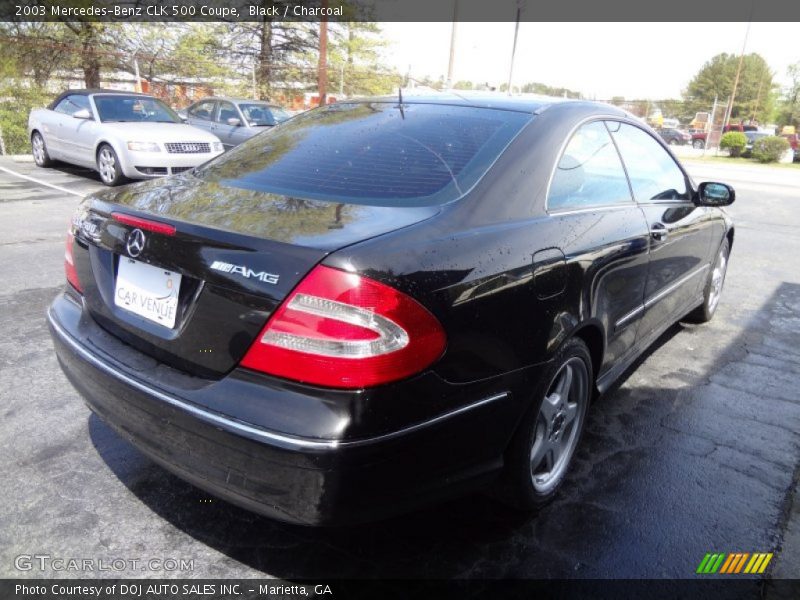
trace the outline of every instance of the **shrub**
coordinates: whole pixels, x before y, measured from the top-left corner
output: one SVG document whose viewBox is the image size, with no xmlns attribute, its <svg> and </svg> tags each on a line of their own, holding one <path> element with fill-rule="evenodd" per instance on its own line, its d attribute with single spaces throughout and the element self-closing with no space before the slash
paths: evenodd
<svg viewBox="0 0 800 600">
<path fill-rule="evenodd" d="M 720 149 L 728 149 L 730 156 L 739 156 L 744 149 L 747 143 L 747 139 L 743 132 L 729 131 L 722 136 L 720 140 Z"/>
<path fill-rule="evenodd" d="M 769 136 L 757 140 L 753 145 L 752 156 L 760 162 L 765 163 L 774 162 L 778 161 L 789 148 L 790 144 L 785 138 L 777 136 Z"/>
<path fill-rule="evenodd" d="M 3 139 L 3 144 L 6 154 L 17 154 L 30 153 L 30 141 L 28 137 L 27 128 L 28 115 L 32 109 L 42 107 L 52 98 L 52 94 L 48 94 L 42 90 L 16 86 L 13 81 L 0 83 L 0 133 Z"/>
</svg>

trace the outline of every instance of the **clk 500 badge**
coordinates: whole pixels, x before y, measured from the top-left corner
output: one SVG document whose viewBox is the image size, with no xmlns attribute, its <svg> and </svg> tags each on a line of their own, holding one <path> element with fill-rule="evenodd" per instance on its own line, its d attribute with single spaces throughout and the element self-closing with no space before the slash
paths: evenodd
<svg viewBox="0 0 800 600">
<path fill-rule="evenodd" d="M 245 266 L 228 263 L 221 261 L 215 261 L 211 264 L 210 268 L 221 272 L 237 274 L 247 278 L 254 278 L 266 283 L 273 284 L 277 284 L 279 280 L 279 275 L 274 274 L 263 271 L 257 271 Z"/>
</svg>

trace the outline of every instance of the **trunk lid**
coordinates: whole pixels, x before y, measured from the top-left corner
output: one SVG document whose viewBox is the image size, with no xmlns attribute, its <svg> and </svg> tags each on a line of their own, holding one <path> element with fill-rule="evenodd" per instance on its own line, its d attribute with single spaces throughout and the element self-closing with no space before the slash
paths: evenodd
<svg viewBox="0 0 800 600">
<path fill-rule="evenodd" d="M 204 182 L 188 175 L 151 181 L 101 193 L 88 199 L 73 219 L 73 231 L 77 241 L 72 252 L 89 314 L 106 330 L 142 352 L 172 366 L 201 377 L 221 377 L 238 364 L 274 310 L 307 273 L 329 253 L 346 246 L 427 219 L 439 210 L 430 207 L 394 208 L 305 200 Z M 131 259 L 180 276 L 174 327 L 154 322 L 116 304 L 120 262 Z M 126 222 L 126 215 L 175 226 L 174 236 L 149 230 Z M 145 240 L 135 257 L 128 243 L 134 230 L 139 228 Z"/>
</svg>

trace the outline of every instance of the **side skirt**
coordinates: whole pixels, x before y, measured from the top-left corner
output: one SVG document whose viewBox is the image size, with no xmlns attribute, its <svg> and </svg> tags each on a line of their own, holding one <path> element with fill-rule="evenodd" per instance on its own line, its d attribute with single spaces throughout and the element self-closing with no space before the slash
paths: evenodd
<svg viewBox="0 0 800 600">
<path fill-rule="evenodd" d="M 659 328 L 653 330 L 645 337 L 635 343 L 622 359 L 604 373 L 597 378 L 596 386 L 600 395 L 604 394 L 613 384 L 641 355 L 646 350 L 650 347 L 655 340 L 676 323 L 680 321 L 700 304 L 704 300 L 701 294 L 693 301 L 684 310 L 679 313 L 681 316 L 673 320 L 667 322 Z"/>
</svg>

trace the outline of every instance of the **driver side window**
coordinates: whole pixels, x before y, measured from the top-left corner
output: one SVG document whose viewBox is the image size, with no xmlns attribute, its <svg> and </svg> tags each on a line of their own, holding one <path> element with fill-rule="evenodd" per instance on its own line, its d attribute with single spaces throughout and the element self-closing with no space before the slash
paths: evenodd
<svg viewBox="0 0 800 600">
<path fill-rule="evenodd" d="M 228 102 L 220 102 L 218 115 L 216 121 L 221 122 L 219 123 L 227 124 L 229 119 L 233 119 L 234 118 L 238 119 L 239 117 L 235 107 L 232 103 Z"/>
<path fill-rule="evenodd" d="M 689 200 L 690 198 L 686 177 L 669 154 L 656 140 L 643 130 L 629 124 L 610 121 L 607 124 L 618 147 L 629 176 L 635 199 L 640 202 L 663 200 Z"/>
<path fill-rule="evenodd" d="M 206 120 L 211 120 L 214 113 L 215 103 L 214 101 L 204 101 L 194 105 L 188 109 L 188 114 L 194 118 Z"/>
</svg>

